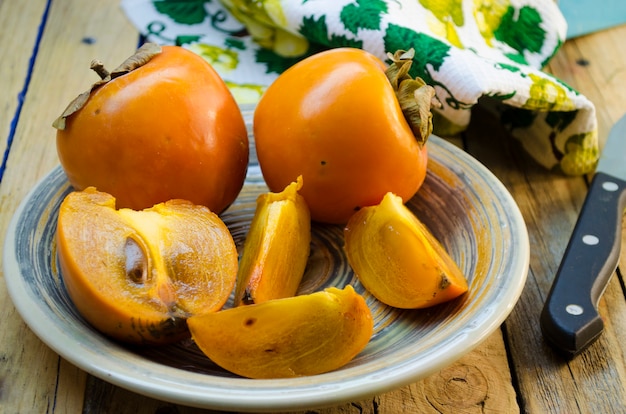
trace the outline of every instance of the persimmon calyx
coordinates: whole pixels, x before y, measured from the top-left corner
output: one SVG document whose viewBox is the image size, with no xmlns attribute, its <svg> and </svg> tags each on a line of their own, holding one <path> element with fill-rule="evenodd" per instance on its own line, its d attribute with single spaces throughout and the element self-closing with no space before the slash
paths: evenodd
<svg viewBox="0 0 626 414">
<path fill-rule="evenodd" d="M 434 106 L 439 106 L 435 100 L 435 91 L 433 87 L 426 84 L 424 80 L 419 77 L 413 78 L 409 73 L 413 60 L 416 51 L 412 48 L 407 51 L 401 50 L 396 51 L 394 54 L 388 53 L 388 57 L 392 62 L 386 71 L 387 76 L 395 93 L 405 118 L 408 122 L 414 135 L 420 146 L 424 146 L 433 129 L 431 107 Z"/>
<path fill-rule="evenodd" d="M 61 130 L 65 129 L 67 118 L 82 108 L 86 103 L 91 94 L 94 90 L 116 78 L 132 71 L 144 65 L 154 57 L 160 53 L 162 49 L 158 44 L 152 43 L 145 43 L 131 56 L 124 61 L 120 66 L 110 72 L 106 70 L 101 62 L 97 60 L 91 62 L 90 68 L 96 72 L 102 78 L 94 83 L 88 91 L 82 93 L 77 97 L 71 101 L 62 114 L 53 122 L 52 126 L 57 129 Z"/>
</svg>

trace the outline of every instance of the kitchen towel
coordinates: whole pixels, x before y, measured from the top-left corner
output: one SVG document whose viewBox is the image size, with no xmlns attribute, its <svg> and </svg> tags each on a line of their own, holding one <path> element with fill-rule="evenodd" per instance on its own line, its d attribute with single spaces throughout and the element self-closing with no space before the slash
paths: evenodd
<svg viewBox="0 0 626 414">
<path fill-rule="evenodd" d="M 550 170 L 572 175 L 584 174 L 594 171 L 599 155 L 595 107 L 589 99 L 542 69 L 561 46 L 566 36 L 567 24 L 555 1 L 548 0 L 200 0 L 121 0 L 122 9 L 147 41 L 184 46 L 204 57 L 221 75 L 239 103 L 255 103 L 265 89 L 281 72 L 305 57 L 328 48 L 343 47 L 361 48 L 387 61 L 387 53 L 414 48 L 415 54 L 411 74 L 420 77 L 435 88 L 437 99 L 443 106 L 433 109 L 434 133 L 444 137 L 463 132 L 471 121 L 471 108 L 480 102 L 494 109 L 498 117 L 534 159 Z"/>
</svg>

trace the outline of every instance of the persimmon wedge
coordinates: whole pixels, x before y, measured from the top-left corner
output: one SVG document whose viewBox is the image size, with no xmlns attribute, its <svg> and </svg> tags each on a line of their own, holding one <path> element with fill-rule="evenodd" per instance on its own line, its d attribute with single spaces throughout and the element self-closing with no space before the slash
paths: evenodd
<svg viewBox="0 0 626 414">
<path fill-rule="evenodd" d="M 331 287 L 319 292 L 287 298 L 276 299 L 257 304 L 232 308 L 189 318 L 188 323 L 193 339 L 206 356 L 223 368 L 238 375 L 251 378 L 285 378 L 319 374 L 337 369 L 345 365 L 366 347 L 373 332 L 373 321 L 371 313 L 363 297 L 349 285 L 342 289 Z"/>
<path fill-rule="evenodd" d="M 305 270 L 310 250 L 311 233 L 310 214 L 304 199 L 298 192 L 303 186 L 302 176 L 290 184 L 280 193 L 263 193 L 257 199 L 257 205 L 250 229 L 247 235 L 237 278 L 234 301 L 235 305 L 258 303 L 273 299 L 295 296 Z"/>
<path fill-rule="evenodd" d="M 421 221 L 404 205 L 400 197 L 392 193 L 387 193 L 379 205 L 364 208 L 354 214 L 348 222 L 344 230 L 345 244 L 344 248 L 349 262 L 363 286 L 380 301 L 390 306 L 401 308 L 425 308 L 451 300 L 465 293 L 468 289 L 466 278 L 444 248 Z"/>
<path fill-rule="evenodd" d="M 57 231 L 57 248 L 62 278 L 72 301 L 81 315 L 99 331 L 120 341 L 141 344 L 161 344 L 173 342 L 189 336 L 186 320 L 190 315 L 217 311 L 225 304 L 234 286 L 238 265 L 238 255 L 232 236 L 221 219 L 207 208 L 181 200 L 172 200 L 144 210 L 116 209 L 114 197 L 90 187 L 82 191 L 76 191 L 67 195 L 60 207 Z"/>
</svg>

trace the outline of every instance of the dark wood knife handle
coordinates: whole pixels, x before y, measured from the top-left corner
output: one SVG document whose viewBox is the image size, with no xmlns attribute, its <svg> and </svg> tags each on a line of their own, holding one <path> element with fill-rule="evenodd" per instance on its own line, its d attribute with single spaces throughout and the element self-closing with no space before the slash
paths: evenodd
<svg viewBox="0 0 626 414">
<path fill-rule="evenodd" d="M 604 323 L 597 310 L 598 303 L 619 261 L 621 242 L 621 224 L 626 204 L 626 182 L 599 171 L 594 177 L 567 247 L 541 314 L 540 323 L 544 337 L 548 342 L 571 358 L 594 342 L 604 329 Z"/>
</svg>

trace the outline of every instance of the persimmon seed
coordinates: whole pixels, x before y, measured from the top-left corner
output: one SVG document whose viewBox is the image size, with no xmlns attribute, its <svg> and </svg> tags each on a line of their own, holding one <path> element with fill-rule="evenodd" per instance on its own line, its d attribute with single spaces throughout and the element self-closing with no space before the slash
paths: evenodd
<svg viewBox="0 0 626 414">
<path fill-rule="evenodd" d="M 125 270 L 127 277 L 135 283 L 141 284 L 146 282 L 147 276 L 147 270 L 148 266 L 147 259 L 140 245 L 132 237 L 127 237 L 125 245 L 125 258 L 126 256 Z"/>
</svg>

